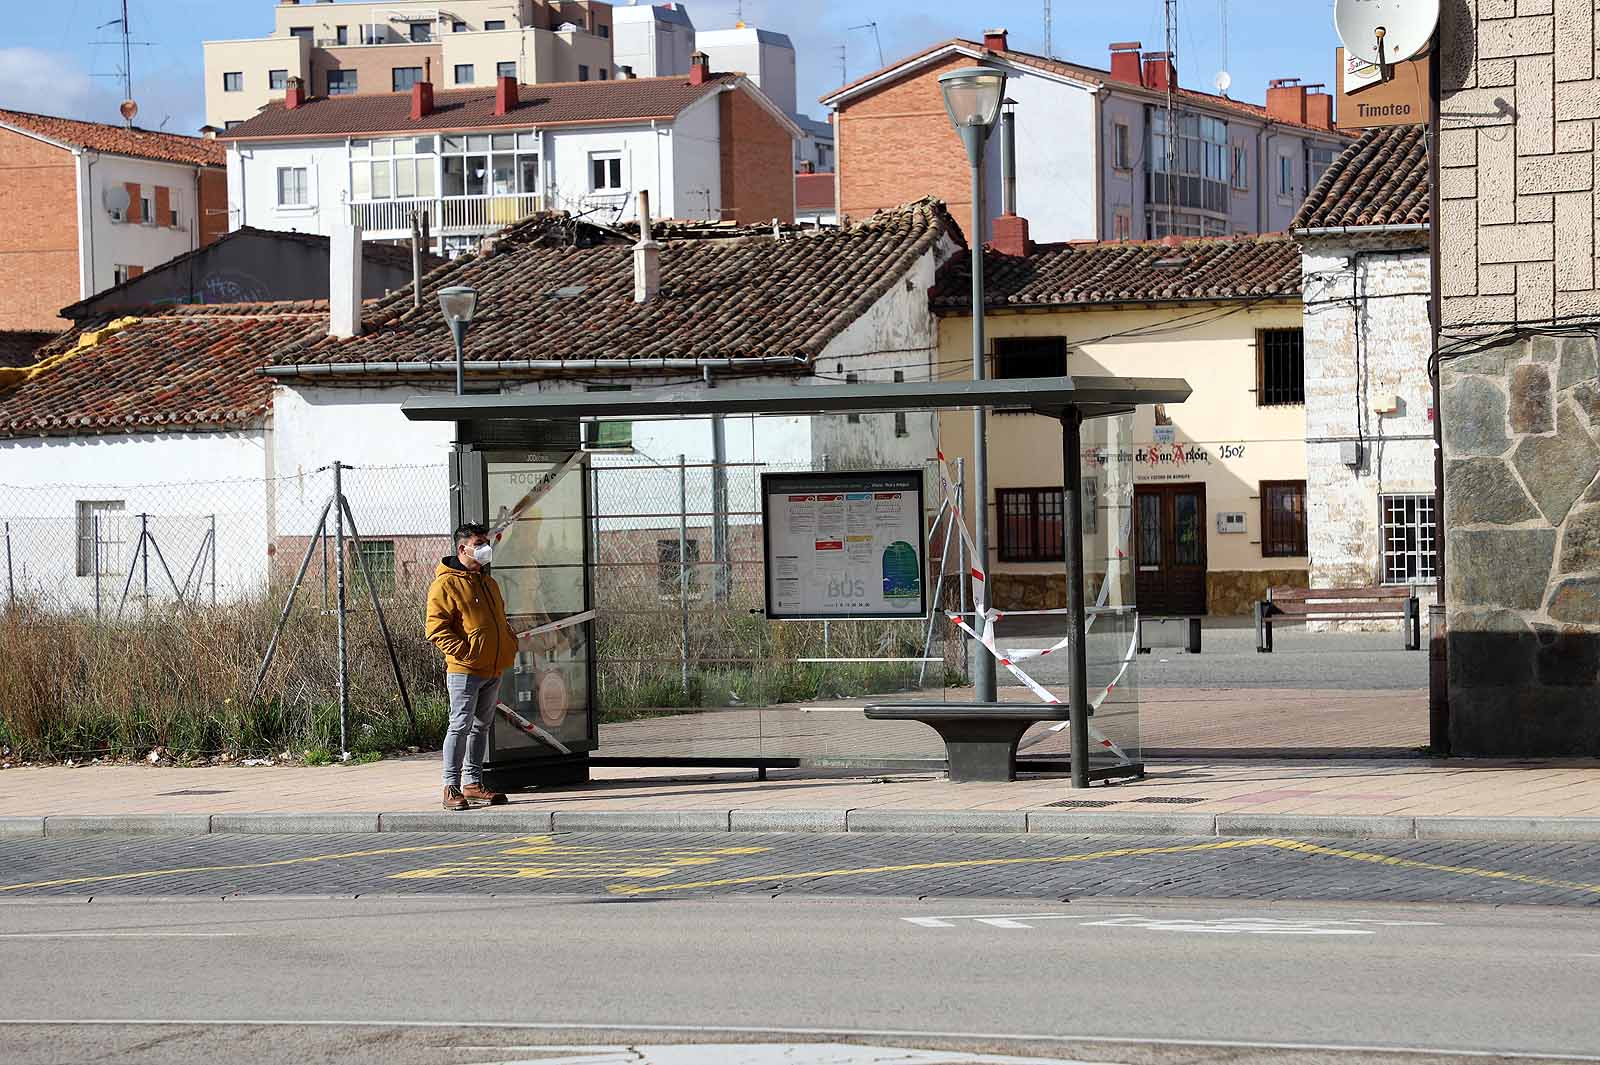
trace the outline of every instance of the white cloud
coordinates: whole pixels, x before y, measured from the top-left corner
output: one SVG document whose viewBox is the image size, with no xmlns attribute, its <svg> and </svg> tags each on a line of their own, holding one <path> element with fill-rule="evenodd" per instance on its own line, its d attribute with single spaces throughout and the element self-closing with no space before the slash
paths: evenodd
<svg viewBox="0 0 1600 1065">
<path fill-rule="evenodd" d="M 70 117 L 103 117 L 93 114 L 102 106 L 107 95 L 70 55 L 28 47 L 2 47 L 0 51 L 0 107 Z"/>
</svg>

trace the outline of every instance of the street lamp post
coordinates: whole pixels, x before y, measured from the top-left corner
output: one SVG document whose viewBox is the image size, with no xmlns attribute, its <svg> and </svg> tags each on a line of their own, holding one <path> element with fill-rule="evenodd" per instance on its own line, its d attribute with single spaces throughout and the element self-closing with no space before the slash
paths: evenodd
<svg viewBox="0 0 1600 1065">
<path fill-rule="evenodd" d="M 478 293 L 473 287 L 453 286 L 441 289 L 438 295 L 441 308 L 454 340 L 456 360 L 456 395 L 464 395 L 464 346 L 466 334 L 475 315 Z"/>
<path fill-rule="evenodd" d="M 974 380 L 985 380 L 982 175 L 984 149 L 1000 111 L 1006 82 L 1006 71 L 990 67 L 969 67 L 947 72 L 938 78 L 949 116 L 967 151 L 971 174 L 972 220 L 969 232 L 972 284 L 972 359 Z M 981 407 L 974 410 L 974 539 L 977 567 L 985 576 L 984 606 L 988 605 L 989 568 L 986 410 Z M 992 656 L 979 654 L 975 672 L 976 701 L 996 702 L 996 665 Z"/>
</svg>

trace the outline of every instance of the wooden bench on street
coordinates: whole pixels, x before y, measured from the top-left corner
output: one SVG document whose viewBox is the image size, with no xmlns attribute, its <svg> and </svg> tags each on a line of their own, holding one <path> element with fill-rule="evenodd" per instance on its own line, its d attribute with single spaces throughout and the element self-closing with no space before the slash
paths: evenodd
<svg viewBox="0 0 1600 1065">
<path fill-rule="evenodd" d="M 1273 627 L 1275 623 L 1332 622 L 1402 619 L 1405 650 L 1421 650 L 1420 607 L 1414 590 L 1409 587 L 1379 587 L 1313 589 L 1285 588 L 1269 589 L 1267 599 L 1255 604 L 1255 621 L 1258 653 L 1271 653 L 1273 649 Z"/>
</svg>

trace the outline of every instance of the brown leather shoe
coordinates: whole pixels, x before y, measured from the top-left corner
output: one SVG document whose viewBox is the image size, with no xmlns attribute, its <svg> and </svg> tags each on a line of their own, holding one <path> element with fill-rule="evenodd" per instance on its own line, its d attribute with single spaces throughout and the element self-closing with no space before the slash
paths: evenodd
<svg viewBox="0 0 1600 1065">
<path fill-rule="evenodd" d="M 460 788 L 453 786 L 445 786 L 443 794 L 443 806 L 445 810 L 462 811 L 470 809 L 470 805 Z"/>
<path fill-rule="evenodd" d="M 460 791 L 466 800 L 485 802 L 492 806 L 507 804 L 509 798 L 503 793 L 489 790 L 479 783 L 468 783 Z"/>
</svg>

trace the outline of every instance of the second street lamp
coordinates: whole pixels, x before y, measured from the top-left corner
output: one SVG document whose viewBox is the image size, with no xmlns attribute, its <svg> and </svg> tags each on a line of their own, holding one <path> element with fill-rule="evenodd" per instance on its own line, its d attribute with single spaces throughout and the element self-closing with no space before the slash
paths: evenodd
<svg viewBox="0 0 1600 1065">
<path fill-rule="evenodd" d="M 478 298 L 478 293 L 473 287 L 453 286 L 441 289 L 438 294 L 442 312 L 450 328 L 454 343 L 456 359 L 456 395 L 464 395 L 464 344 L 467 331 L 475 315 Z"/>
<path fill-rule="evenodd" d="M 972 300 L 972 359 L 974 380 L 986 379 L 985 365 L 982 173 L 984 149 L 1000 111 L 1007 78 L 1006 71 L 990 67 L 970 67 L 948 72 L 938 77 L 947 112 L 967 151 L 971 172 L 972 223 L 968 234 L 971 250 Z M 986 411 L 981 407 L 974 410 L 974 541 L 977 568 L 988 578 L 989 572 Z M 975 664 L 975 695 L 978 702 L 993 702 L 997 699 L 996 668 L 994 657 L 980 653 Z M 988 606 L 990 580 L 985 580 L 984 601 Z"/>
</svg>

